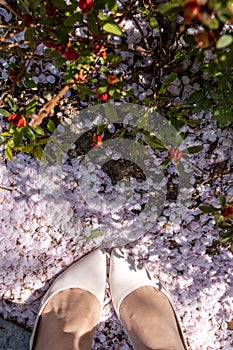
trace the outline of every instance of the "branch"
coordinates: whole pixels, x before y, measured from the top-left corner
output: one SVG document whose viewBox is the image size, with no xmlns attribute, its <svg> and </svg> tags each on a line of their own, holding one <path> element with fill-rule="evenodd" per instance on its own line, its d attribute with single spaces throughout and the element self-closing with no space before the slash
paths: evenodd
<svg viewBox="0 0 233 350">
<path fill-rule="evenodd" d="M 13 37 L 19 33 L 23 31 L 21 30 L 19 30 L 19 31 L 11 33 L 9 33 L 9 34 L 5 36 L 0 38 L 0 43 L 3 42 L 4 42 L 8 39 L 12 38 Z"/>
<path fill-rule="evenodd" d="M 44 119 L 53 113 L 54 108 L 60 99 L 62 99 L 65 94 L 74 84 L 68 84 L 50 101 L 49 101 L 43 106 L 38 115 L 33 115 L 29 125 L 32 126 L 40 125 Z"/>
<path fill-rule="evenodd" d="M 54 108 L 59 101 L 61 99 L 62 99 L 68 90 L 73 87 L 78 83 L 82 84 L 86 82 L 86 77 L 84 73 L 85 69 L 85 65 L 80 71 L 80 72 L 74 75 L 73 79 L 71 79 L 67 85 L 65 85 L 63 89 L 55 96 L 43 106 L 38 115 L 32 115 L 32 118 L 29 124 L 31 126 L 33 126 L 40 125 L 45 118 L 54 113 Z"/>
<path fill-rule="evenodd" d="M 153 55 L 153 53 L 152 52 L 148 52 L 144 49 L 140 47 L 139 47 L 135 49 L 129 49 L 127 45 L 122 45 L 112 44 L 107 42 L 103 44 L 106 46 L 104 47 L 111 49 L 128 52 L 134 54 L 136 54 L 142 56 L 152 57 Z M 94 45 L 95 43 L 95 41 L 88 38 L 85 38 L 77 36 L 75 38 L 78 40 L 74 40 L 74 41 L 86 43 L 90 45 L 90 43 Z"/>
<path fill-rule="evenodd" d="M 20 15 L 9 5 L 3 0 L 0 0 L 0 5 L 1 5 L 3 6 L 15 16 L 21 20 L 23 20 L 21 15 Z"/>
</svg>

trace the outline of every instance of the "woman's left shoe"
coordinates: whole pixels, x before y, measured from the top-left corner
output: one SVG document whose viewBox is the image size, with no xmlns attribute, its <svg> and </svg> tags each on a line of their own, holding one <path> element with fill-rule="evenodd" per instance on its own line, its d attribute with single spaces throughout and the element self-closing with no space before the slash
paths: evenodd
<svg viewBox="0 0 233 350">
<path fill-rule="evenodd" d="M 30 350 L 32 350 L 36 332 L 39 321 L 42 313 L 49 300 L 55 295 L 60 292 L 68 289 L 75 288 L 82 289 L 91 293 L 96 297 L 99 303 L 102 311 L 104 301 L 106 281 L 106 254 L 105 250 L 99 248 L 90 253 L 77 262 L 70 266 L 67 270 L 57 277 L 45 295 L 42 301 L 42 304 L 37 317 L 35 323 L 32 335 L 30 341 Z"/>
<path fill-rule="evenodd" d="M 110 289 L 113 305 L 118 317 L 120 318 L 120 307 L 124 299 L 132 292 L 141 287 L 150 286 L 155 288 L 164 294 L 167 298 L 172 308 L 177 324 L 180 336 L 185 350 L 189 349 L 188 348 L 181 328 L 180 322 L 176 313 L 168 292 L 158 279 L 152 276 L 149 271 L 129 256 L 123 251 L 120 249 L 116 248 L 111 251 L 110 270 L 109 279 Z M 136 304 L 134 308 L 137 308 Z"/>
</svg>

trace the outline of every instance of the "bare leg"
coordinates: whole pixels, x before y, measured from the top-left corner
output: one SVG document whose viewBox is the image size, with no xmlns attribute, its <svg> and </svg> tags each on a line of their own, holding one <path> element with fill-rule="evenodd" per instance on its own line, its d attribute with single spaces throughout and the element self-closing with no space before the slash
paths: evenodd
<svg viewBox="0 0 233 350">
<path fill-rule="evenodd" d="M 153 287 L 149 286 L 141 287 L 135 290 L 126 297 L 122 302 L 120 308 L 120 317 L 125 327 L 127 332 L 131 339 L 136 350 L 185 350 L 180 335 L 176 319 L 172 308 L 168 299 L 164 294 Z"/>
<path fill-rule="evenodd" d="M 50 299 L 42 313 L 37 330 L 37 333 L 33 350 L 50 350 L 54 349 L 59 350 L 90 350 L 91 348 L 94 332 L 100 316 L 101 310 L 100 304 L 95 296 L 89 292 L 79 289 L 74 289 L 69 289 L 58 293 Z"/>
</svg>

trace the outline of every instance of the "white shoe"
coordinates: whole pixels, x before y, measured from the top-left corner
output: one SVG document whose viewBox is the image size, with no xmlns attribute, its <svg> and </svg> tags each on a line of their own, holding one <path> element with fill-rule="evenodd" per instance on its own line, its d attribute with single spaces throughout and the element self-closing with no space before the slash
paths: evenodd
<svg viewBox="0 0 233 350">
<path fill-rule="evenodd" d="M 145 286 L 152 286 L 165 294 L 169 301 L 174 312 L 178 326 L 179 331 L 185 350 L 189 349 L 188 348 L 182 332 L 180 323 L 175 311 L 169 295 L 167 291 L 158 279 L 153 277 L 148 270 L 143 267 L 136 261 L 119 249 L 113 249 L 111 253 L 110 268 L 109 281 L 112 300 L 115 311 L 120 319 L 120 307 L 122 302 L 130 293 L 139 288 Z"/>
<path fill-rule="evenodd" d="M 99 302 L 102 310 L 104 301 L 106 281 L 106 254 L 105 250 L 99 248 L 90 253 L 77 262 L 72 265 L 65 271 L 60 275 L 55 280 L 47 292 L 42 300 L 42 304 L 37 317 L 35 323 L 32 335 L 30 341 L 30 350 L 34 349 L 33 348 L 33 343 L 35 336 L 36 331 L 40 317 L 44 309 L 48 302 L 53 296 L 59 292 L 72 288 L 79 288 L 87 291 L 95 295 Z"/>
</svg>

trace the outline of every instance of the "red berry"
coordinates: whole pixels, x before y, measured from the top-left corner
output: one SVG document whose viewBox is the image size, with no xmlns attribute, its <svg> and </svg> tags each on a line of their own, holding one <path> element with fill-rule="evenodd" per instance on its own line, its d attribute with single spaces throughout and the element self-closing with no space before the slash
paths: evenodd
<svg viewBox="0 0 233 350">
<path fill-rule="evenodd" d="M 99 51 L 100 47 L 100 45 L 96 43 L 93 48 L 93 49 L 95 53 Z"/>
<path fill-rule="evenodd" d="M 188 0 L 183 3 L 184 10 L 184 22 L 187 23 L 194 19 L 194 18 L 199 19 L 200 17 L 200 5 L 199 5 L 197 0 Z"/>
<path fill-rule="evenodd" d="M 103 143 L 103 139 L 101 135 L 97 135 L 97 133 L 94 133 L 93 137 L 92 144 L 94 147 L 101 145 Z"/>
<path fill-rule="evenodd" d="M 53 17 L 55 15 L 56 11 L 56 7 L 54 7 L 54 5 L 50 2 L 52 1 L 48 0 L 48 4 L 46 6 L 45 4 L 46 13 L 49 17 Z"/>
<path fill-rule="evenodd" d="M 94 40 L 95 39 L 96 41 L 100 41 L 102 39 L 100 35 L 92 34 Z"/>
<path fill-rule="evenodd" d="M 91 11 L 94 6 L 94 4 L 93 0 L 80 0 L 78 3 L 78 5 L 82 12 L 87 12 Z"/>
<path fill-rule="evenodd" d="M 227 219 L 231 219 L 231 216 L 233 216 L 233 207 L 227 206 L 221 211 L 222 216 Z"/>
<path fill-rule="evenodd" d="M 24 117 L 19 114 L 12 114 L 8 116 L 8 121 L 14 125 L 18 127 L 24 127 L 26 125 L 26 121 Z"/>
<path fill-rule="evenodd" d="M 56 46 L 56 45 L 53 38 L 52 38 L 48 35 L 44 38 L 43 43 L 43 44 L 49 48 L 55 48 Z"/>
<path fill-rule="evenodd" d="M 93 48 L 95 54 L 100 57 L 104 58 L 106 55 L 106 48 L 105 50 L 104 46 L 99 47 L 101 46 L 97 43 L 96 43 Z"/>
<path fill-rule="evenodd" d="M 106 91 L 106 93 L 104 93 L 100 95 L 99 96 L 99 97 L 101 101 L 105 101 L 109 99 L 109 95 Z"/>
<path fill-rule="evenodd" d="M 98 56 L 102 58 L 106 57 L 106 52 L 104 48 L 100 48 L 102 49 L 97 53 L 97 57 Z"/>
<path fill-rule="evenodd" d="M 171 148 L 168 152 L 168 157 L 177 164 L 178 164 L 179 161 L 182 157 L 183 153 L 177 149 L 175 148 Z"/>
<path fill-rule="evenodd" d="M 34 21 L 34 19 L 32 15 L 28 14 L 23 14 L 22 16 L 22 20 L 28 25 L 32 24 Z"/>
<path fill-rule="evenodd" d="M 18 82 L 22 80 L 22 77 L 21 72 L 18 72 L 14 70 L 9 70 L 8 75 L 9 79 L 13 82 Z"/>
<path fill-rule="evenodd" d="M 79 55 L 73 47 L 69 44 L 65 45 L 59 45 L 58 47 L 58 51 L 61 55 L 62 56 L 68 60 L 77 60 L 79 57 Z"/>
</svg>

